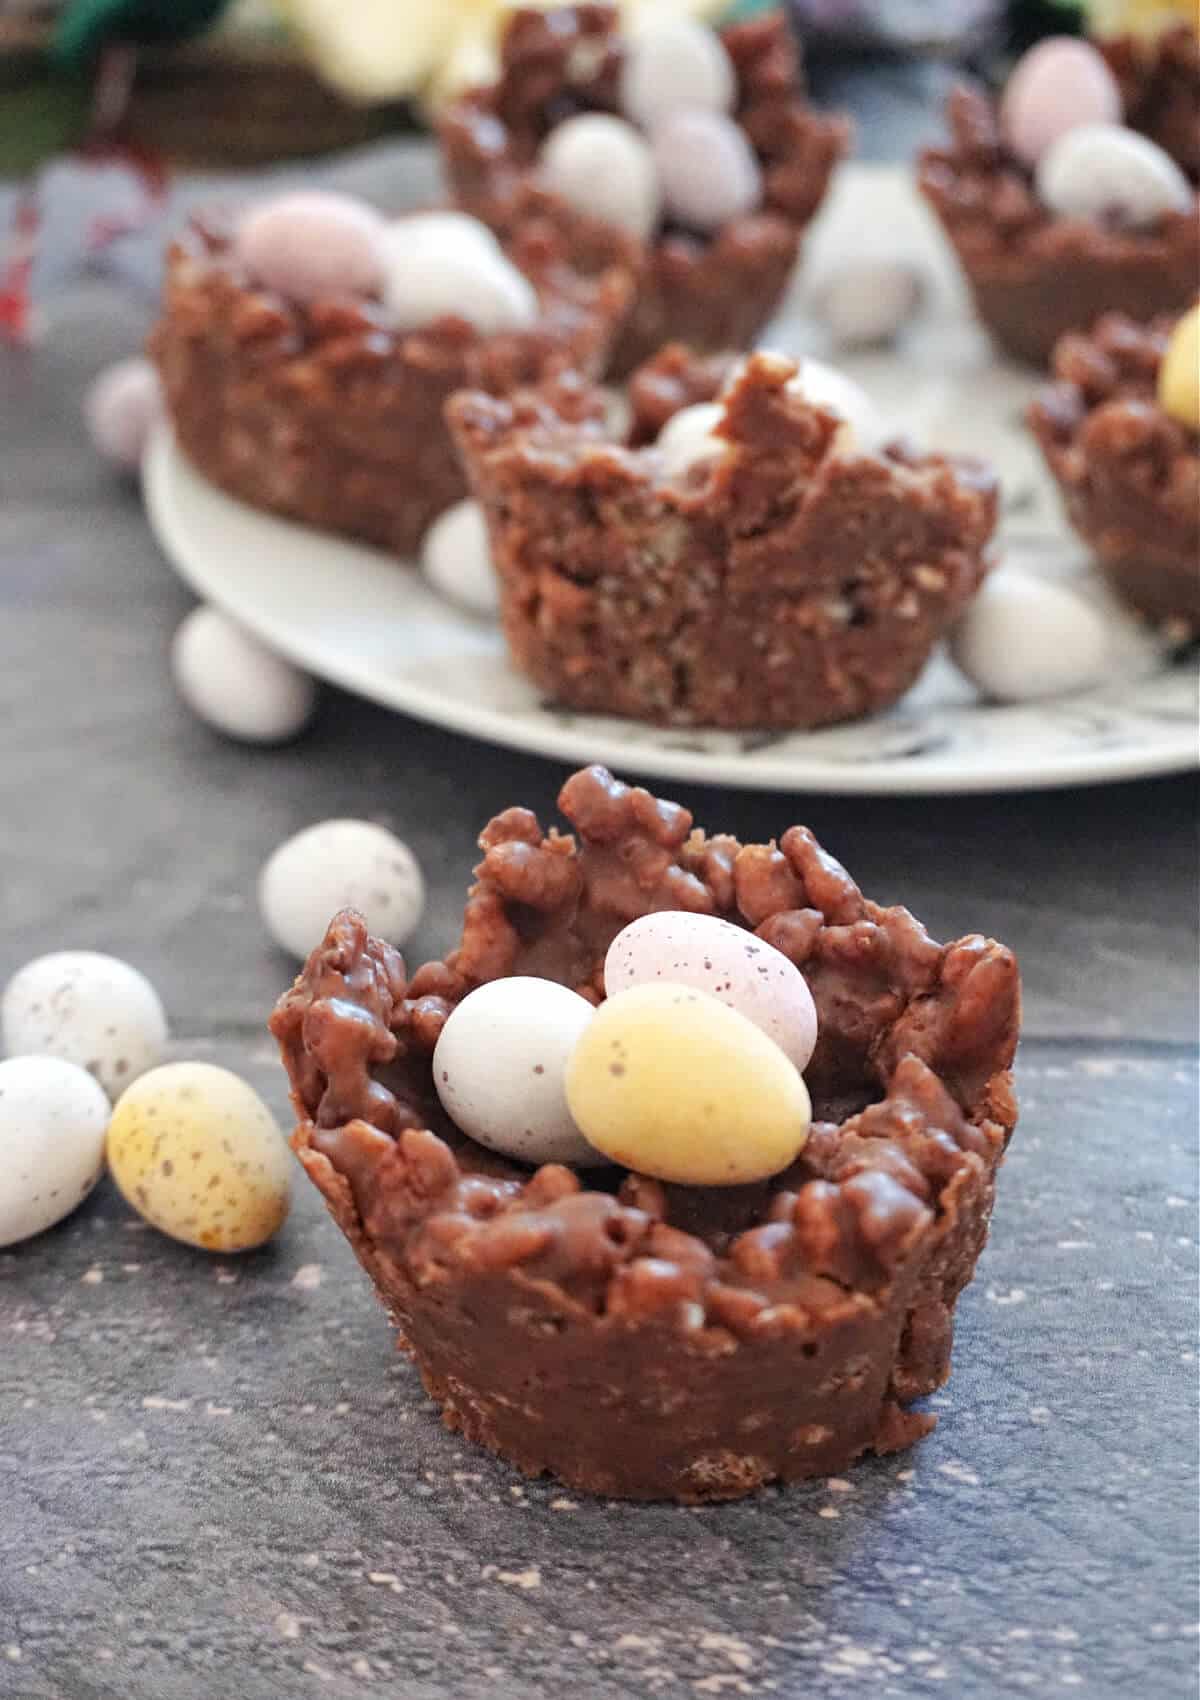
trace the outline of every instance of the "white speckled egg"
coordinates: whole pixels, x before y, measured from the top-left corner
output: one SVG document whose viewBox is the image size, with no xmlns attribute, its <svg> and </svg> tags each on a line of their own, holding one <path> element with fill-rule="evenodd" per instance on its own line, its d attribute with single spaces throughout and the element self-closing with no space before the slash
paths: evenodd
<svg viewBox="0 0 1200 1700">
<path fill-rule="evenodd" d="M 308 189 L 287 193 L 251 208 L 241 217 L 234 235 L 235 256 L 258 283 L 291 299 L 307 302 L 323 296 L 374 294 L 381 286 L 384 270 L 386 224 L 382 216 L 364 202 L 331 191 Z"/>
<path fill-rule="evenodd" d="M 162 414 L 163 404 L 160 381 L 155 367 L 145 358 L 135 357 L 117 362 L 100 373 L 86 391 L 83 407 L 85 423 L 95 448 L 111 464 L 124 471 L 135 471 L 139 467 L 150 433 Z"/>
<path fill-rule="evenodd" d="M 286 1143 L 267 1105 L 247 1083 L 226 1069 L 205 1062 L 179 1062 L 154 1069 L 126 1091 L 116 1105 L 108 1131 L 107 1156 L 113 1179 L 128 1203 L 151 1224 L 174 1239 L 211 1251 L 236 1252 L 263 1245 L 282 1225 L 290 1205 L 292 1162 Z"/>
<path fill-rule="evenodd" d="M 46 954 L 29 962 L 11 978 L 0 1000 L 0 1028 L 5 1052 L 11 1056 L 37 1054 L 61 1059 L 87 1070 L 113 1098 L 159 1060 L 167 1041 L 167 1021 L 159 996 L 144 975 L 128 963 L 109 955 L 81 949 Z"/>
<path fill-rule="evenodd" d="M 492 230 L 480 220 L 464 212 L 448 209 L 437 209 L 396 218 L 387 228 L 385 241 L 389 252 L 414 252 L 424 247 L 442 248 L 460 243 L 477 254 L 485 254 L 490 258 L 503 254 L 500 245 Z"/>
<path fill-rule="evenodd" d="M 760 165 L 745 135 L 733 119 L 715 112 L 676 111 L 664 119 L 654 130 L 652 144 L 664 209 L 669 217 L 695 231 L 712 232 L 760 205 L 763 187 Z"/>
<path fill-rule="evenodd" d="M 1106 677 L 1110 646 L 1107 626 L 1097 611 L 1070 590 L 1008 567 L 989 576 L 950 637 L 950 654 L 961 671 L 984 695 L 1002 701 L 1017 702 L 1057 696 L 1094 687 Z"/>
<path fill-rule="evenodd" d="M 876 259 L 848 260 L 827 272 L 813 287 L 810 298 L 814 312 L 840 348 L 870 347 L 890 342 L 919 309 L 926 288 L 921 272 L 903 260 Z"/>
<path fill-rule="evenodd" d="M 564 1083 L 567 1061 L 596 1012 L 584 997 L 557 983 L 534 977 L 510 977 L 480 985 L 452 1011 L 437 1042 L 433 1059 L 434 1083 L 443 1106 L 457 1126 L 486 1147 L 531 1165 L 547 1163 L 598 1164 L 606 1160 L 582 1138 L 567 1107 Z"/>
<path fill-rule="evenodd" d="M 472 613 L 492 618 L 497 616 L 500 604 L 498 580 L 492 563 L 488 537 L 482 509 L 475 500 L 465 499 L 440 514 L 425 534 L 421 546 L 421 566 L 425 577 L 433 589 L 450 601 Z"/>
<path fill-rule="evenodd" d="M 540 152 L 540 170 L 545 185 L 580 212 L 621 228 L 642 239 L 649 235 L 659 220 L 659 188 L 654 158 L 647 142 L 625 120 L 602 113 L 586 113 L 566 120 L 551 130 Z"/>
<path fill-rule="evenodd" d="M 634 24 L 626 49 L 619 80 L 619 99 L 623 111 L 635 123 L 648 130 L 671 113 L 683 109 L 728 113 L 735 104 L 738 83 L 732 62 L 719 36 L 702 24 L 685 16 L 669 17 L 651 15 Z"/>
<path fill-rule="evenodd" d="M 1000 127 L 1011 150 L 1032 169 L 1050 146 L 1070 130 L 1086 124 L 1118 124 L 1122 114 L 1122 100 L 1117 82 L 1101 52 L 1082 39 L 1058 36 L 1041 40 L 1020 59 L 1008 78 L 1000 105 Z"/>
<path fill-rule="evenodd" d="M 807 1066 L 816 1043 L 817 1019 L 812 996 L 801 972 L 782 952 L 745 929 L 719 918 L 678 911 L 661 911 L 642 916 L 625 927 L 615 938 L 607 954 L 604 969 L 606 995 L 611 996 L 630 987 L 659 981 L 685 985 L 706 993 L 739 1012 L 772 1039 L 799 1070 Z"/>
<path fill-rule="evenodd" d="M 97 1080 L 80 1067 L 54 1056 L 24 1055 L 0 1062 L 0 1247 L 14 1245 L 52 1226 L 74 1210 L 91 1191 L 103 1170 L 105 1133 L 110 1114 L 109 1102 Z"/>
<path fill-rule="evenodd" d="M 1169 212 L 1187 212 L 1195 195 L 1183 171 L 1165 151 L 1147 137 L 1116 124 L 1090 124 L 1068 131 L 1043 155 L 1036 172 L 1036 189 L 1043 203 L 1058 215 L 1112 220 L 1132 229 L 1147 227 Z"/>
<path fill-rule="evenodd" d="M 408 243 L 393 233 L 388 242 L 383 301 L 398 332 L 422 331 L 440 318 L 452 316 L 465 320 L 484 336 L 527 329 L 538 319 L 538 299 L 531 284 L 494 243 L 491 247 L 450 227 Z"/>
<path fill-rule="evenodd" d="M 715 435 L 715 429 L 724 417 L 724 408 L 719 402 L 695 404 L 680 410 L 669 419 L 658 436 L 656 447 L 661 458 L 661 476 L 671 479 L 682 478 L 692 468 L 718 457 L 729 447 L 728 441 Z"/>
<path fill-rule="evenodd" d="M 310 719 L 317 699 L 315 682 L 262 644 L 223 612 L 202 606 L 188 615 L 177 630 L 171 648 L 172 673 L 180 696 L 200 719 L 234 739 L 260 744 L 278 743 L 297 735 Z"/>
<path fill-rule="evenodd" d="M 333 915 L 343 907 L 353 907 L 363 915 L 371 932 L 400 946 L 416 926 L 424 909 L 424 882 L 419 865 L 406 844 L 383 826 L 355 819 L 331 819 L 302 830 L 280 845 L 262 868 L 258 886 L 260 909 L 268 932 L 279 946 L 302 959 L 320 942 Z"/>
</svg>

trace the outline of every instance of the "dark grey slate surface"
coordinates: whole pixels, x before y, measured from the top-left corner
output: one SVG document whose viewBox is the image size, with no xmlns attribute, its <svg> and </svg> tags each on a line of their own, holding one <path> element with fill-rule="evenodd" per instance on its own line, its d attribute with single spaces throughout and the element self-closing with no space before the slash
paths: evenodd
<svg viewBox="0 0 1200 1700">
<path fill-rule="evenodd" d="M 301 1700 L 375 1693 L 434 1700 L 489 1694 L 842 1696 L 1196 1695 L 1196 790 L 1182 780 L 1026 798 L 897 801 L 731 795 L 670 786 L 706 822 L 753 838 L 805 818 L 878 898 L 907 901 L 942 937 L 979 927 L 1019 948 L 1028 992 L 1022 1122 L 1003 1177 L 992 1245 L 961 1307 L 955 1377 L 936 1402 L 941 1426 L 918 1450 L 828 1481 L 705 1512 L 592 1504 L 516 1476 L 439 1429 L 346 1247 L 305 1185 L 275 1247 L 218 1263 L 144 1230 L 107 1187 L 60 1229 L 0 1257 L 0 1695 L 5 1700 Z M 251 896 L 259 862 L 294 827 L 339 811 L 384 817 L 410 838 L 431 875 L 431 902 L 412 954 L 441 951 L 452 936 L 477 828 L 497 806 L 524 800 L 548 814 L 562 774 L 550 763 L 488 750 L 331 694 L 309 739 L 284 752 L 245 752 L 213 737 L 173 700 L 164 649 L 188 599 L 160 562 L 136 504 L 90 458 L 76 415 L 82 381 L 139 336 L 145 307 L 97 282 L 59 292 L 50 339 L 34 356 L 0 354 L 0 979 L 38 950 L 74 945 L 116 949 L 152 975 L 171 1009 L 178 1055 L 214 1057 L 248 1073 L 283 1114 L 283 1089 L 261 1023 L 292 968 L 263 939 Z"/>
</svg>

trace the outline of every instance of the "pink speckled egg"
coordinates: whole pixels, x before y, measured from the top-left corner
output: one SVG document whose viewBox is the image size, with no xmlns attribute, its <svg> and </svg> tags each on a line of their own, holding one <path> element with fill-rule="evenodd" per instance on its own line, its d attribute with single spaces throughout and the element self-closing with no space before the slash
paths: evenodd
<svg viewBox="0 0 1200 1700">
<path fill-rule="evenodd" d="M 253 207 L 242 217 L 235 234 L 236 256 L 258 283 L 296 301 L 310 301 L 323 296 L 373 294 L 379 289 L 384 271 L 386 223 L 380 215 L 365 203 L 344 195 L 318 189 L 292 192 Z"/>
<path fill-rule="evenodd" d="M 1069 37 L 1050 37 L 1040 42 L 1022 57 L 1009 77 L 1000 106 L 1000 127 L 1011 150 L 1031 169 L 1058 138 L 1083 124 L 1120 122 L 1122 114 L 1121 96 L 1115 77 L 1100 52 L 1085 41 Z"/>
<path fill-rule="evenodd" d="M 758 207 L 762 196 L 762 174 L 756 157 L 740 127 L 727 115 L 709 111 L 685 110 L 670 114 L 653 130 L 652 145 L 664 208 L 669 218 L 700 232 L 715 231 L 733 219 Z"/>
<path fill-rule="evenodd" d="M 782 953 L 750 931 L 718 918 L 679 911 L 661 911 L 638 918 L 619 933 L 608 950 L 604 970 L 606 994 L 610 997 L 633 986 L 662 982 L 684 985 L 712 996 L 740 1013 L 773 1040 L 800 1071 L 807 1065 L 816 1043 L 817 1019 L 812 997 L 800 970 Z"/>
<path fill-rule="evenodd" d="M 146 358 L 134 357 L 110 365 L 93 381 L 84 398 L 83 411 L 88 432 L 97 451 L 114 466 L 126 471 L 137 471 L 150 433 L 162 411 L 162 396 L 157 371 Z"/>
</svg>

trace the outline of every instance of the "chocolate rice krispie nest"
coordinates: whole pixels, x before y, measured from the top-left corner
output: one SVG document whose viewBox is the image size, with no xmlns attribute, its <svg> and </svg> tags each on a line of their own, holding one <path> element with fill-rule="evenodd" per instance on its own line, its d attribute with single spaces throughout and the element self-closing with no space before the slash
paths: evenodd
<svg viewBox="0 0 1200 1700">
<path fill-rule="evenodd" d="M 543 315 L 531 330 L 484 336 L 461 318 L 446 316 L 421 331 L 397 334 L 378 300 L 344 296 L 301 305 L 253 283 L 234 259 L 229 222 L 215 216 L 196 218 L 168 252 L 163 311 L 150 340 L 176 437 L 197 468 L 226 491 L 254 505 L 403 554 L 413 552 L 432 519 L 466 494 L 465 480 L 443 418 L 445 399 L 463 387 L 499 393 L 539 380 L 560 367 L 594 374 L 602 369 L 629 300 L 632 273 L 565 208 L 529 187 L 522 195 L 520 224 L 508 246 L 509 257 L 534 285 Z"/>
<path fill-rule="evenodd" d="M 728 27 L 720 34 L 737 74 L 739 93 L 735 115 L 764 168 L 762 208 L 737 218 L 710 237 L 667 225 L 641 254 L 634 303 L 610 363 L 614 374 L 622 377 L 669 339 L 684 340 L 699 349 L 748 348 L 781 300 L 797 260 L 802 232 L 822 200 L 835 165 L 848 148 L 851 132 L 847 120 L 820 115 L 803 101 L 800 63 L 783 12 Z M 623 45 L 617 10 L 605 3 L 516 11 L 501 42 L 501 76 L 495 85 L 471 91 L 448 107 L 438 125 L 443 160 L 452 192 L 462 206 L 503 233 L 520 217 L 518 195 L 533 173 L 538 148 L 553 125 L 582 111 L 615 112 Z M 625 258 L 629 239 L 602 225 Z"/>
<path fill-rule="evenodd" d="M 601 395 L 566 384 L 497 401 L 480 393 L 455 396 L 447 409 L 474 491 L 487 517 L 506 637 L 515 664 L 556 704 L 661 723 L 734 728 L 811 728 L 852 718 L 892 704 L 916 681 L 932 650 L 981 584 L 996 513 L 996 480 L 978 463 L 892 447 L 876 455 L 847 447 L 841 420 L 786 387 L 798 368 L 778 356 L 756 355 L 727 393 L 723 454 L 681 477 L 667 476 L 657 447 L 627 448 L 606 436 Z M 633 386 L 635 440 L 678 401 L 716 393 L 720 367 L 668 350 Z"/>
<path fill-rule="evenodd" d="M 1194 293 L 1200 269 L 1200 208 L 1164 214 L 1150 229 L 1133 231 L 1091 219 L 1056 216 L 1037 199 L 1031 174 L 1003 144 L 994 103 L 980 90 L 961 86 L 950 95 L 947 110 L 950 144 L 922 152 L 917 179 L 956 251 L 982 320 L 1001 347 L 1019 358 L 1045 366 L 1058 339 L 1068 331 L 1085 329 L 1102 313 L 1111 309 L 1142 319 L 1183 309 Z"/>
<path fill-rule="evenodd" d="M 1055 382 L 1041 390 L 1030 407 L 1029 422 L 1061 490 L 1071 524 L 1090 547 L 1116 592 L 1146 617 L 1176 629 L 1181 636 L 1200 634 L 1200 435 L 1164 412 L 1157 399 L 1158 373 L 1174 324 L 1167 316 L 1143 325 L 1114 313 L 1101 318 L 1088 335 L 1067 335 L 1056 347 L 1053 364 Z"/>
<path fill-rule="evenodd" d="M 1019 1025 L 1019 980 L 1012 952 L 977 935 L 941 947 L 905 909 L 874 905 L 802 826 L 763 846 L 694 831 L 688 812 L 591 767 L 568 780 L 558 801 L 576 836 L 546 835 L 529 810 L 511 807 L 488 825 L 458 949 L 414 973 L 350 911 L 339 915 L 272 1017 L 299 1118 L 292 1145 L 374 1283 L 445 1422 L 533 1475 L 548 1470 L 576 1489 L 607 1495 L 696 1501 L 739 1497 L 770 1481 L 838 1472 L 865 1450 L 897 1450 L 932 1429 L 936 1418 L 906 1408 L 948 1378 L 955 1303 L 985 1242 L 997 1168 L 1017 1118 L 1010 1073 Z M 480 983 L 522 973 L 555 979 L 600 1003 L 605 949 L 630 919 L 663 908 L 720 916 L 755 931 L 797 963 L 811 988 L 821 1026 L 807 1077 L 815 1120 L 801 1157 L 773 1180 L 735 1188 L 674 1187 L 624 1170 L 527 1169 L 484 1150 L 449 1123 L 433 1088 L 431 1054 L 450 1009 Z"/>
</svg>

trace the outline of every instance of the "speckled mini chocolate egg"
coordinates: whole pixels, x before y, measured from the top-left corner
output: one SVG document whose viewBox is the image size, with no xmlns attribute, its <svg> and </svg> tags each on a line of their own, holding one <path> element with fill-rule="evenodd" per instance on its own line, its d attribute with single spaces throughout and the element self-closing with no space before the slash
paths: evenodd
<svg viewBox="0 0 1200 1700">
<path fill-rule="evenodd" d="M 535 977 L 510 977 L 486 983 L 468 995 L 450 1014 L 439 1037 L 433 1060 L 434 1083 L 441 1103 L 457 1126 L 486 1147 L 533 1166 L 545 1163 L 598 1164 L 606 1159 L 580 1135 L 566 1103 L 564 1078 L 568 1060 L 596 1012 L 586 999 L 560 984 Z"/>
<path fill-rule="evenodd" d="M 1086 124 L 1119 122 L 1122 114 L 1121 94 L 1115 78 L 1101 52 L 1080 38 L 1057 36 L 1041 40 L 1018 61 L 1007 81 L 1000 105 L 1000 126 L 1009 147 L 1026 166 L 1033 168 L 1051 145 L 1070 130 Z"/>
<path fill-rule="evenodd" d="M 264 645 L 220 610 L 202 606 L 192 611 L 177 629 L 171 648 L 172 676 L 181 697 L 200 719 L 231 738 L 255 744 L 279 743 L 297 735 L 310 720 L 317 700 L 315 682 Z"/>
<path fill-rule="evenodd" d="M 624 120 L 604 113 L 587 113 L 566 119 L 551 130 L 540 152 L 539 167 L 544 185 L 577 210 L 645 239 L 658 221 L 660 198 L 655 162 L 649 146 L 635 128 Z"/>
<path fill-rule="evenodd" d="M 474 614 L 494 619 L 500 607 L 499 586 L 492 560 L 486 525 L 480 503 L 465 498 L 439 515 L 426 533 L 421 544 L 421 569 L 433 589 L 448 600 Z"/>
<path fill-rule="evenodd" d="M 1036 174 L 1036 188 L 1041 201 L 1059 216 L 1109 220 L 1131 229 L 1147 228 L 1169 212 L 1186 212 L 1193 204 L 1194 192 L 1186 176 L 1166 151 L 1147 137 L 1116 124 L 1091 124 L 1068 131 L 1040 159 Z"/>
<path fill-rule="evenodd" d="M 737 78 L 731 59 L 718 35 L 695 19 L 650 13 L 635 21 L 627 43 L 619 81 L 619 101 L 626 116 L 647 131 L 674 111 L 685 109 L 726 113 L 732 110 L 737 96 Z"/>
<path fill-rule="evenodd" d="M 92 951 L 72 950 L 51 953 L 30 961 L 13 976 L 0 999 L 0 1029 L 4 1050 L 9 1056 L 37 1054 L 60 1058 L 87 1070 L 113 1098 L 160 1060 L 168 1037 L 167 1019 L 157 992 L 140 970 L 116 957 Z"/>
<path fill-rule="evenodd" d="M 1175 326 L 1160 366 L 1158 377 L 1158 397 L 1160 405 L 1169 416 L 1192 431 L 1200 431 L 1200 306 L 1195 306 L 1182 316 Z"/>
<path fill-rule="evenodd" d="M 307 302 L 324 296 L 372 294 L 380 288 L 384 273 L 386 224 L 382 216 L 365 203 L 345 195 L 317 189 L 289 192 L 250 208 L 239 220 L 234 237 L 234 253 L 254 281 L 291 299 Z"/>
<path fill-rule="evenodd" d="M 719 918 L 680 911 L 657 911 L 638 918 L 616 935 L 603 964 L 606 993 L 610 997 L 632 986 L 666 981 L 690 986 L 737 1010 L 775 1042 L 798 1070 L 806 1068 L 816 1043 L 817 1019 L 812 996 L 801 972 L 785 955 L 750 931 Z"/>
<path fill-rule="evenodd" d="M 387 244 L 383 293 L 384 304 L 394 328 L 402 333 L 422 330 L 445 317 L 461 318 L 485 336 L 528 329 L 536 322 L 539 301 L 531 284 L 494 243 L 490 248 L 447 227 L 430 233 L 410 245 L 392 233 Z"/>
<path fill-rule="evenodd" d="M 988 577 L 950 637 L 949 651 L 958 668 L 987 697 L 1006 702 L 1034 701 L 1092 688 L 1103 682 L 1109 670 L 1110 635 L 1102 616 L 1079 596 L 1061 586 L 1014 568 L 1003 568 Z"/>
<path fill-rule="evenodd" d="M 414 251 L 422 247 L 459 244 L 491 257 L 502 253 L 498 239 L 485 223 L 469 214 L 454 209 L 436 209 L 398 217 L 387 226 L 385 241 L 389 251 Z"/>
<path fill-rule="evenodd" d="M 361 820 L 337 819 L 317 823 L 290 837 L 274 851 L 259 874 L 258 893 L 260 908 L 267 930 L 278 946 L 302 959 L 321 941 L 332 915 L 346 906 L 363 914 L 370 931 L 399 946 L 418 923 L 424 908 L 425 888 L 420 866 L 408 846 L 385 827 Z"/>
<path fill-rule="evenodd" d="M 692 230 L 711 233 L 758 206 L 762 198 L 762 171 L 746 136 L 734 120 L 718 112 L 675 111 L 656 126 L 651 139 L 664 209 L 669 217 Z"/>
<path fill-rule="evenodd" d="M 228 1070 L 203 1062 L 178 1062 L 155 1069 L 130 1087 L 116 1104 L 108 1130 L 107 1155 L 112 1178 L 129 1204 L 151 1224 L 174 1239 L 211 1251 L 230 1253 L 261 1246 L 279 1230 L 289 1210 L 292 1162 L 285 1139 L 265 1103 L 247 1083 Z"/>
<path fill-rule="evenodd" d="M 903 260 L 880 258 L 849 259 L 830 269 L 814 284 L 810 294 L 811 308 L 839 348 L 849 349 L 878 346 L 892 341 L 919 310 L 926 292 L 926 280 L 916 266 Z"/>
<path fill-rule="evenodd" d="M 69 1214 L 93 1189 L 103 1170 L 105 1131 L 111 1114 L 108 1100 L 98 1082 L 82 1068 L 53 1056 L 19 1056 L 0 1062 L 0 1247 L 14 1245 L 47 1229 Z"/>
<path fill-rule="evenodd" d="M 91 384 L 85 394 L 83 406 L 84 420 L 93 444 L 101 456 L 121 471 L 132 472 L 139 468 L 151 432 L 163 413 L 161 385 L 156 368 L 146 358 L 135 357 L 117 362 L 103 370 Z"/>
<path fill-rule="evenodd" d="M 613 1162 L 672 1183 L 705 1186 L 741 1186 L 777 1174 L 796 1158 L 807 1138 L 812 1110 L 803 1078 L 777 1045 L 739 1011 L 692 987 L 666 980 L 632 986 L 607 999 L 583 1033 L 567 1067 L 566 1092 L 571 1115 L 588 1141 Z"/>
</svg>

